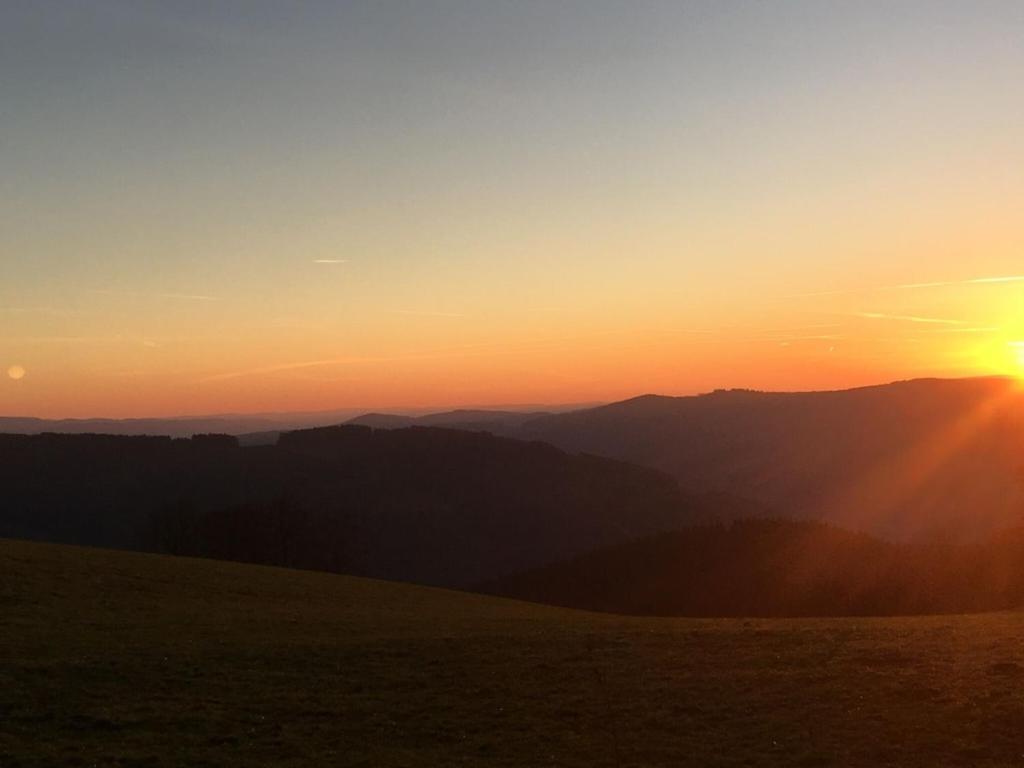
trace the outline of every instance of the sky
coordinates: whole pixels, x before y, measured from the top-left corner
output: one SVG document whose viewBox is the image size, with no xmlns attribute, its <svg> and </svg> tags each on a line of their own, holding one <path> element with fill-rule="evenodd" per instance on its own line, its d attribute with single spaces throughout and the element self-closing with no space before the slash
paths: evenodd
<svg viewBox="0 0 1024 768">
<path fill-rule="evenodd" d="M 846 387 L 914 377 L 1018 373 L 1024 362 L 1024 270 L 1024 3 L 1014 2 L 734 2 L 556 1 L 189 2 L 11 0 L 0 7 L 0 375 L 0 414 L 68 417 L 609 401 L 648 392 L 687 394 L 722 387 L 799 390 Z"/>
</svg>

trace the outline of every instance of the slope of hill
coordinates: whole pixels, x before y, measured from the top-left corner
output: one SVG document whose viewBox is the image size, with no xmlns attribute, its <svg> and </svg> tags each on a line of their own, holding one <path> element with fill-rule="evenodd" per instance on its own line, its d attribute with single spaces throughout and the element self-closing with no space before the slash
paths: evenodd
<svg viewBox="0 0 1024 768">
<path fill-rule="evenodd" d="M 527 421 L 548 414 L 548 412 L 534 411 L 519 412 L 513 411 L 461 409 L 420 415 L 411 414 L 365 413 L 344 421 L 344 425 L 369 427 L 376 429 L 401 429 L 416 426 L 508 433 L 519 428 Z M 279 429 L 268 431 L 238 434 L 240 444 L 244 446 L 276 445 L 282 433 L 291 430 Z M 328 426 L 327 424 L 306 426 Z"/>
<path fill-rule="evenodd" d="M 887 537 L 912 538 L 936 534 L 967 539 L 1021 523 L 1024 501 L 1024 390 L 1016 379 L 986 378 L 959 380 L 920 380 L 835 392 L 783 393 L 724 391 L 693 397 L 646 396 L 598 408 L 543 417 L 528 422 L 513 434 L 547 442 L 567 450 L 593 453 L 662 469 L 693 491 L 724 491 L 755 500 L 787 514 L 824 519 Z"/>
<path fill-rule="evenodd" d="M 73 543 L 144 549 L 344 572 L 450 586 L 467 585 L 640 536 L 708 519 L 716 509 L 731 510 L 728 499 L 685 496 L 671 478 L 659 472 L 605 459 L 569 455 L 550 446 L 495 437 L 488 434 L 426 428 L 387 431 L 351 426 L 287 433 L 276 446 L 240 448 L 234 438 L 210 436 L 188 440 L 66 435 L 0 436 L 0 535 Z"/>
<path fill-rule="evenodd" d="M 1019 760 L 1024 710 L 1018 691 L 1024 675 L 1024 616 L 1017 614 L 900 619 L 738 620 L 633 619 L 560 610 L 490 598 L 310 572 L 0 540 L 0 597 L 4 629 L 0 633 L 0 765 L 30 768 L 59 765 L 378 766 L 576 766 L 1010 765 Z"/>
<path fill-rule="evenodd" d="M 503 431 L 516 430 L 526 423 L 540 417 L 550 415 L 548 412 L 534 411 L 517 412 L 517 411 L 458 409 L 450 411 L 415 416 L 375 413 L 364 414 L 350 420 L 348 424 L 367 426 L 375 428 L 393 429 L 415 426 L 429 426 L 476 431 Z"/>
<path fill-rule="evenodd" d="M 1007 531 L 983 543 L 968 545 L 898 545 L 821 523 L 778 520 L 749 520 L 725 526 L 701 526 L 677 532 L 665 533 L 584 555 L 482 586 L 483 592 L 548 604 L 625 614 L 677 616 L 811 616 L 898 615 L 1017 609 L 1024 606 L 1024 530 Z"/>
</svg>

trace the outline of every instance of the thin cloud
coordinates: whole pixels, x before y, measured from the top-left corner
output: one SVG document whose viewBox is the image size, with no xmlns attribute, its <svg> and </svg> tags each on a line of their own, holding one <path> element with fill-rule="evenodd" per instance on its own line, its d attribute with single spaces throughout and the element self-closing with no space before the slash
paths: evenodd
<svg viewBox="0 0 1024 768">
<path fill-rule="evenodd" d="M 585 337 L 573 336 L 537 339 L 516 343 L 497 343 L 487 342 L 402 354 L 383 356 L 353 356 L 306 361 L 221 373 L 199 379 L 199 383 L 205 383 L 229 380 L 251 376 L 279 373 L 324 367 L 417 361 L 498 353 L 505 354 L 520 354 L 527 351 L 561 344 L 578 343 L 587 338 L 620 335 L 622 331 L 616 331 Z"/>
<path fill-rule="evenodd" d="M 216 297 L 207 295 L 188 294 L 168 293 L 157 293 L 156 296 L 163 298 L 198 301 L 215 301 L 220 300 Z"/>
<path fill-rule="evenodd" d="M 19 344 L 85 344 L 89 345 L 120 344 L 127 340 L 121 336 L 33 336 L 1 339 L 6 343 Z"/>
<path fill-rule="evenodd" d="M 972 280 L 971 282 L 980 284 L 987 283 L 1024 282 L 1024 275 L 1020 275 L 1016 276 L 1009 276 L 985 278 L 980 278 Z"/>
<path fill-rule="evenodd" d="M 980 326 L 976 327 L 957 327 L 943 328 L 927 329 L 923 332 L 930 333 L 991 333 L 1000 331 L 1002 328 L 995 326 Z"/>
<path fill-rule="evenodd" d="M 806 341 L 829 340 L 842 340 L 846 338 L 846 336 L 842 334 L 823 334 L 821 335 L 811 335 L 794 337 L 784 340 L 793 342 Z"/>
<path fill-rule="evenodd" d="M 311 368 L 367 362 L 371 362 L 373 358 L 348 357 L 299 362 L 229 372 L 213 375 L 199 379 L 200 383 L 216 382 L 257 375 L 263 375 Z"/>
<path fill-rule="evenodd" d="M 74 336 L 70 335 L 30 336 L 0 338 L 0 342 L 15 344 L 45 344 L 68 345 L 136 345 L 152 349 L 158 348 L 168 344 L 190 342 L 202 337 L 141 337 L 120 334 L 104 336 Z"/>
<path fill-rule="evenodd" d="M 410 309 L 401 309 L 397 310 L 392 310 L 393 314 L 434 317 L 459 318 L 463 318 L 467 316 L 461 313 L 457 313 L 438 311 L 412 310 Z"/>
<path fill-rule="evenodd" d="M 311 263 L 318 264 L 341 264 L 348 263 L 348 259 L 313 259 Z"/>
<path fill-rule="evenodd" d="M 928 317 L 909 315 L 901 315 L 872 312 L 858 312 L 856 316 L 868 319 L 890 320 L 924 324 L 930 324 L 960 326 L 967 325 L 966 321 L 951 319 Z"/>
<path fill-rule="evenodd" d="M 0 307 L 0 312 L 12 314 L 41 314 L 57 316 L 79 315 L 87 313 L 83 310 L 58 308 L 52 307 Z"/>
<path fill-rule="evenodd" d="M 91 293 L 107 295 L 118 295 L 157 298 L 163 298 L 177 300 L 200 301 L 216 301 L 220 299 L 214 296 L 202 294 L 181 293 L 169 292 L 148 292 L 114 289 L 90 289 Z"/>
<path fill-rule="evenodd" d="M 848 295 L 856 295 L 878 291 L 888 291 L 915 290 L 959 286 L 976 286 L 1006 284 L 1024 282 L 1024 275 L 1007 275 L 975 278 L 959 280 L 922 282 L 882 286 L 871 286 L 858 289 L 832 290 L 809 292 L 779 296 L 778 300 Z"/>
<path fill-rule="evenodd" d="M 672 336 L 681 335 L 697 335 L 702 336 L 715 334 L 721 332 L 713 329 L 703 328 L 654 328 L 656 329 L 642 330 L 638 329 L 624 330 L 613 334 L 619 334 L 642 333 L 652 335 Z"/>
<path fill-rule="evenodd" d="M 1003 276 L 976 278 L 956 281 L 942 281 L 904 284 L 886 287 L 885 290 L 922 289 L 927 288 L 957 286 L 958 285 L 979 285 L 1024 282 L 1024 275 L 1012 275 L 1010 276 Z"/>
<path fill-rule="evenodd" d="M 326 367 L 350 365 L 390 363 L 396 362 L 433 359 L 439 357 L 462 354 L 475 348 L 480 345 L 475 345 L 462 349 L 414 354 L 386 356 L 356 356 L 289 363 L 217 374 L 200 379 L 200 383 L 216 382 L 258 375 L 263 375 Z"/>
<path fill-rule="evenodd" d="M 353 356 L 312 360 L 235 371 L 212 375 L 199 380 L 200 383 L 216 382 L 258 375 L 263 375 L 317 368 L 350 365 L 375 364 L 434 359 L 443 357 L 458 356 L 496 349 L 499 345 L 485 343 L 468 345 L 452 348 L 434 350 L 425 352 L 382 356 Z"/>
<path fill-rule="evenodd" d="M 800 333 L 810 331 L 817 331 L 829 329 L 838 329 L 844 327 L 840 324 L 831 322 L 829 323 L 818 323 L 776 328 L 752 328 L 745 326 L 738 326 L 734 327 L 745 331 L 758 333 L 766 335 L 781 334 Z"/>
<path fill-rule="evenodd" d="M 707 339 L 696 339 L 691 343 L 698 344 L 713 344 L 717 345 L 728 344 L 774 344 L 789 345 L 800 342 L 825 341 L 837 341 L 846 340 L 847 336 L 840 334 L 820 334 L 816 335 L 786 336 L 773 337 L 769 336 L 748 336 Z"/>
<path fill-rule="evenodd" d="M 809 292 L 785 295 L 777 297 L 780 300 L 784 300 L 802 298 L 807 298 L 856 294 L 873 291 L 877 289 L 869 287 L 857 290 L 833 290 Z"/>
</svg>

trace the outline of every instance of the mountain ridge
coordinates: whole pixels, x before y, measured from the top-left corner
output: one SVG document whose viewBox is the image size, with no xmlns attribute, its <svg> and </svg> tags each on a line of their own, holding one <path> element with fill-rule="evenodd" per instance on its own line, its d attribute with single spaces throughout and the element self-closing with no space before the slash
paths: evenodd
<svg viewBox="0 0 1024 768">
<path fill-rule="evenodd" d="M 663 470 L 694 491 L 727 491 L 794 516 L 829 520 L 846 527 L 863 528 L 886 538 L 912 539 L 941 534 L 963 538 L 1015 525 L 1024 509 L 1024 458 L 1019 446 L 1024 443 L 1024 391 L 1018 381 L 1003 376 L 965 379 L 917 379 L 853 389 L 800 393 L 725 391 L 685 397 L 642 396 L 596 408 L 531 419 L 514 435 L 548 442 L 569 451 L 601 455 Z"/>
</svg>

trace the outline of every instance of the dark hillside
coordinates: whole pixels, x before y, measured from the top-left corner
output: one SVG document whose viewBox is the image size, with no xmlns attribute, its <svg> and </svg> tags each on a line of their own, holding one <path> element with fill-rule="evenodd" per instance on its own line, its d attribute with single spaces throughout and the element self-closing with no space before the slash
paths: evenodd
<svg viewBox="0 0 1024 768">
<path fill-rule="evenodd" d="M 363 766 L 499 768 L 592 768 L 708 766 L 963 766 L 994 768 L 1018 764 L 1021 744 L 1024 613 L 876 619 L 657 619 L 591 614 L 409 585 L 239 564 L 0 540 L 0 766 L 23 768 L 62 766 L 237 767 Z"/>
<path fill-rule="evenodd" d="M 53 435 L 0 437 L 0 486 L 5 490 L 0 515 L 0 535 L 71 543 L 151 550 L 353 573 L 433 584 L 466 585 L 641 536 L 708 519 L 712 503 L 729 512 L 741 503 L 688 497 L 663 473 L 606 459 L 569 455 L 548 445 L 499 438 L 486 434 L 427 428 L 385 431 L 352 426 L 294 432 L 284 435 L 277 446 L 240 448 L 233 437 L 183 439 Z"/>
<path fill-rule="evenodd" d="M 752 520 L 661 534 L 584 555 L 481 586 L 488 593 L 561 606 L 626 614 L 678 616 L 820 616 L 949 613 L 1015 609 L 1024 605 L 1024 529 L 1008 531 L 985 542 L 968 545 L 939 544 L 921 545 L 894 544 L 820 523 L 773 520 Z"/>
</svg>

